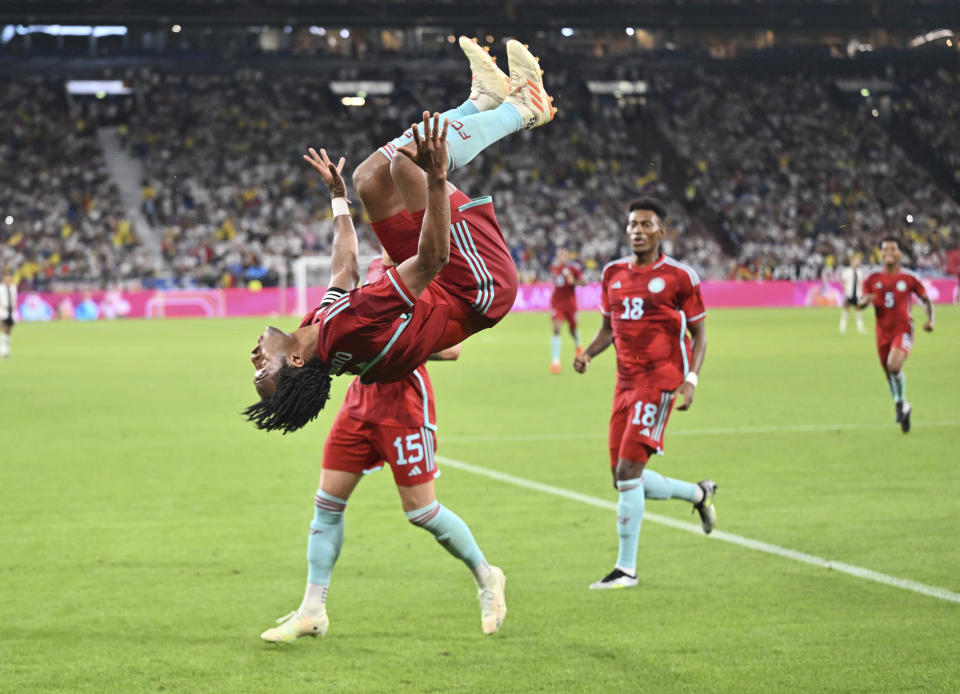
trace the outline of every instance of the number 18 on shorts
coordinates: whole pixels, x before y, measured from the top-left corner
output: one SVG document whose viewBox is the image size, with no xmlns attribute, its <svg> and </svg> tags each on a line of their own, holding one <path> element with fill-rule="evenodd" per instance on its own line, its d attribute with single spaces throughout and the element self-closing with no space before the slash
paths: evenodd
<svg viewBox="0 0 960 694">
<path fill-rule="evenodd" d="M 637 462 L 646 461 L 651 450 L 658 452 L 663 451 L 663 440 L 665 428 L 673 406 L 673 399 L 671 393 L 650 387 L 638 387 L 629 389 L 618 389 L 615 395 L 609 430 L 609 443 L 611 467 L 615 467 L 619 458 L 623 458 Z"/>
</svg>

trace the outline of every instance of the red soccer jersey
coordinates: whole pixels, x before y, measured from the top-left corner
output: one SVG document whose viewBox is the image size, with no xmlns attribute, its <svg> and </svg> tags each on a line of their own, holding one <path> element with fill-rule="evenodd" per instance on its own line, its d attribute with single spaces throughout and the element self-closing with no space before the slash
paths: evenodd
<svg viewBox="0 0 960 694">
<path fill-rule="evenodd" d="M 463 326 L 470 316 L 455 313 L 456 307 L 443 289 L 430 283 L 418 299 L 412 296 L 392 267 L 380 280 L 346 293 L 330 290 L 319 308 L 307 315 L 300 325 L 316 325 L 319 332 L 317 356 L 329 366 L 331 375 L 350 373 L 359 375 L 364 383 L 388 383 L 402 380 L 427 360 L 430 354 L 462 341 L 465 337 Z"/>
<path fill-rule="evenodd" d="M 876 333 L 913 332 L 910 311 L 912 293 L 921 298 L 926 297 L 925 289 L 917 276 L 908 271 L 901 270 L 894 274 L 881 271 L 870 274 L 863 283 L 863 291 L 874 295 L 873 303 L 876 315 Z"/>
<path fill-rule="evenodd" d="M 364 421 L 374 422 L 386 426 L 419 427 L 434 428 L 436 423 L 434 396 L 431 382 L 426 367 L 422 365 L 402 380 L 391 383 L 373 383 L 365 386 L 357 377 L 351 382 L 340 410 L 342 414 Z M 382 258 L 376 258 L 369 265 L 366 276 L 366 284 L 372 284 L 382 279 L 385 274 Z"/>
<path fill-rule="evenodd" d="M 693 269 L 662 254 L 653 265 L 637 267 L 631 256 L 612 262 L 604 268 L 602 279 L 602 314 L 610 319 L 617 356 L 618 387 L 630 387 L 640 384 L 652 386 L 664 390 L 673 390 L 681 384 L 689 369 L 690 345 L 686 326 L 704 319 L 705 313 L 697 274 Z"/>
<path fill-rule="evenodd" d="M 552 306 L 560 306 L 567 305 L 571 303 L 576 304 L 575 286 L 582 276 L 582 272 L 578 264 L 568 262 L 564 264 L 558 264 L 551 266 L 550 270 L 554 286 L 551 302 Z"/>
</svg>

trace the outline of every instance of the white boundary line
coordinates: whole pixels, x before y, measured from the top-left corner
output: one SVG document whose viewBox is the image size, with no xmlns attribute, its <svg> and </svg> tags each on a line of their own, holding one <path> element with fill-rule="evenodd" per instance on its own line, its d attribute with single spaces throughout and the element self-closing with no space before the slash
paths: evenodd
<svg viewBox="0 0 960 694">
<path fill-rule="evenodd" d="M 708 537 L 743 547 L 779 556 L 803 563 L 914 592 L 950 602 L 960 603 L 960 594 L 946 589 L 888 575 L 863 568 L 780 547 L 776 545 L 721 531 L 715 531 Z M 610 501 L 474 465 L 444 456 L 437 455 L 435 459 L 450 467 L 536 491 L 553 495 L 596 507 L 615 511 L 617 505 Z M 703 531 L 699 525 L 680 521 L 654 513 L 644 512 L 644 520 L 700 535 Z"/>
<path fill-rule="evenodd" d="M 671 430 L 670 437 L 679 437 L 742 435 L 801 432 L 894 429 L 896 424 L 838 424 L 804 424 L 781 426 L 738 427 L 720 428 L 706 428 L 686 430 Z M 607 438 L 607 432 L 584 433 L 568 432 L 566 433 L 545 433 L 487 436 L 444 436 L 443 440 L 447 442 L 467 443 L 544 441 L 561 440 L 598 440 Z M 914 422 L 913 428 L 947 428 L 960 426 L 960 420 L 949 420 L 929 422 Z"/>
</svg>

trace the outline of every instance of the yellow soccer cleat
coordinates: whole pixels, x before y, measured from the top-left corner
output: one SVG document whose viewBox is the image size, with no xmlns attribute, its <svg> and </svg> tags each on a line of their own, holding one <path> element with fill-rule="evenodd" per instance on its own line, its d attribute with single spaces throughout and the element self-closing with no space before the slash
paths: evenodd
<svg viewBox="0 0 960 694">
<path fill-rule="evenodd" d="M 310 615 L 302 614 L 298 610 L 276 620 L 279 626 L 271 628 L 260 634 L 263 640 L 272 643 L 291 643 L 302 636 L 325 636 L 329 627 L 329 619 L 325 611 L 318 615 Z"/>
<path fill-rule="evenodd" d="M 545 124 L 551 121 L 557 112 L 553 105 L 553 98 L 548 95 L 543 85 L 542 74 L 537 58 L 532 55 L 525 45 L 512 39 L 507 44 L 510 75 L 510 90 L 507 101 L 515 106 L 522 116 L 524 129 L 531 129 Z"/>
<path fill-rule="evenodd" d="M 505 598 L 505 588 L 506 578 L 504 572 L 496 566 L 491 566 L 489 576 L 484 587 L 478 590 L 478 597 L 481 607 L 482 628 L 483 634 L 492 634 L 497 632 L 505 619 L 507 608 Z"/>
<path fill-rule="evenodd" d="M 496 64 L 496 59 L 489 54 L 489 49 L 478 45 L 477 39 L 471 39 L 462 35 L 459 39 L 459 45 L 470 61 L 472 76 L 470 99 L 480 111 L 490 110 L 500 105 L 507 97 L 510 87 L 510 79 Z"/>
</svg>

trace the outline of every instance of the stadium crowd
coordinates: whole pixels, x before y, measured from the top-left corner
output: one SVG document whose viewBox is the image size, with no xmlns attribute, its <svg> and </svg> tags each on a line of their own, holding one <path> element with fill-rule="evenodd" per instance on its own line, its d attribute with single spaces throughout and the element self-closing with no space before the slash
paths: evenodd
<svg viewBox="0 0 960 694">
<path fill-rule="evenodd" d="M 0 119 L 6 125 L 0 143 L 0 266 L 16 271 L 19 281 L 36 288 L 52 288 L 64 283 L 137 281 L 156 269 L 142 250 L 136 232 L 110 179 L 96 134 L 95 124 L 73 114 L 61 84 L 37 77 L 0 78 L 0 90 L 7 97 L 0 102 Z"/>
<path fill-rule="evenodd" d="M 549 75 L 561 114 L 552 124 L 491 148 L 450 178 L 470 195 L 494 195 L 500 221 L 523 281 L 545 280 L 557 246 L 567 247 L 594 280 L 605 263 L 629 252 L 623 231 L 625 204 L 645 194 L 664 199 L 670 210 L 666 248 L 708 278 L 814 278 L 858 253 L 871 254 L 880 235 L 899 232 L 912 241 L 915 263 L 922 271 L 944 272 L 946 250 L 960 245 L 960 208 L 891 138 L 869 103 L 845 103 L 825 76 L 664 71 L 652 77 L 644 102 L 591 94 L 576 73 L 562 68 Z M 75 109 L 57 81 L 31 77 L 6 78 L 2 86 L 11 97 L 0 106 L 0 115 L 14 127 L 0 144 L 3 212 L 14 220 L 0 226 L 0 260 L 30 286 L 44 288 L 54 281 L 95 284 L 164 276 L 175 286 L 238 286 L 289 282 L 291 262 L 303 254 L 328 254 L 333 230 L 325 192 L 300 159 L 306 146 L 324 146 L 346 155 L 351 167 L 402 130 L 424 107 L 439 110 L 458 105 L 466 97 L 468 77 L 439 79 L 399 70 L 390 73 L 396 88 L 390 98 L 368 94 L 365 106 L 347 107 L 329 88 L 329 77 L 268 73 L 249 68 L 227 73 L 182 72 L 140 68 L 124 75 L 137 94 L 131 121 L 123 126 L 122 143 L 143 164 L 142 210 L 153 230 L 135 230 L 105 169 L 95 134 L 96 108 Z M 918 136 L 929 137 L 941 155 L 957 167 L 960 136 L 952 120 L 958 88 L 955 76 L 944 73 L 929 77 L 939 86 L 904 91 Z M 155 233 L 161 240 L 162 258 L 152 258 L 140 244 L 136 233 Z M 360 225 L 362 252 L 376 253 L 376 240 L 366 223 Z M 683 181 L 664 174 L 669 162 L 688 174 Z"/>
<path fill-rule="evenodd" d="M 693 166 L 691 184 L 718 213 L 720 233 L 727 236 L 737 250 L 737 277 L 815 278 L 826 268 L 845 263 L 851 254 L 862 253 L 870 260 L 878 238 L 890 232 L 913 240 L 916 265 L 923 271 L 944 268 L 944 251 L 960 242 L 960 208 L 885 132 L 878 113 L 869 102 L 846 108 L 831 91 L 831 81 L 804 75 L 768 77 L 699 74 L 693 79 L 660 82 L 657 119 L 662 129 Z"/>
</svg>

